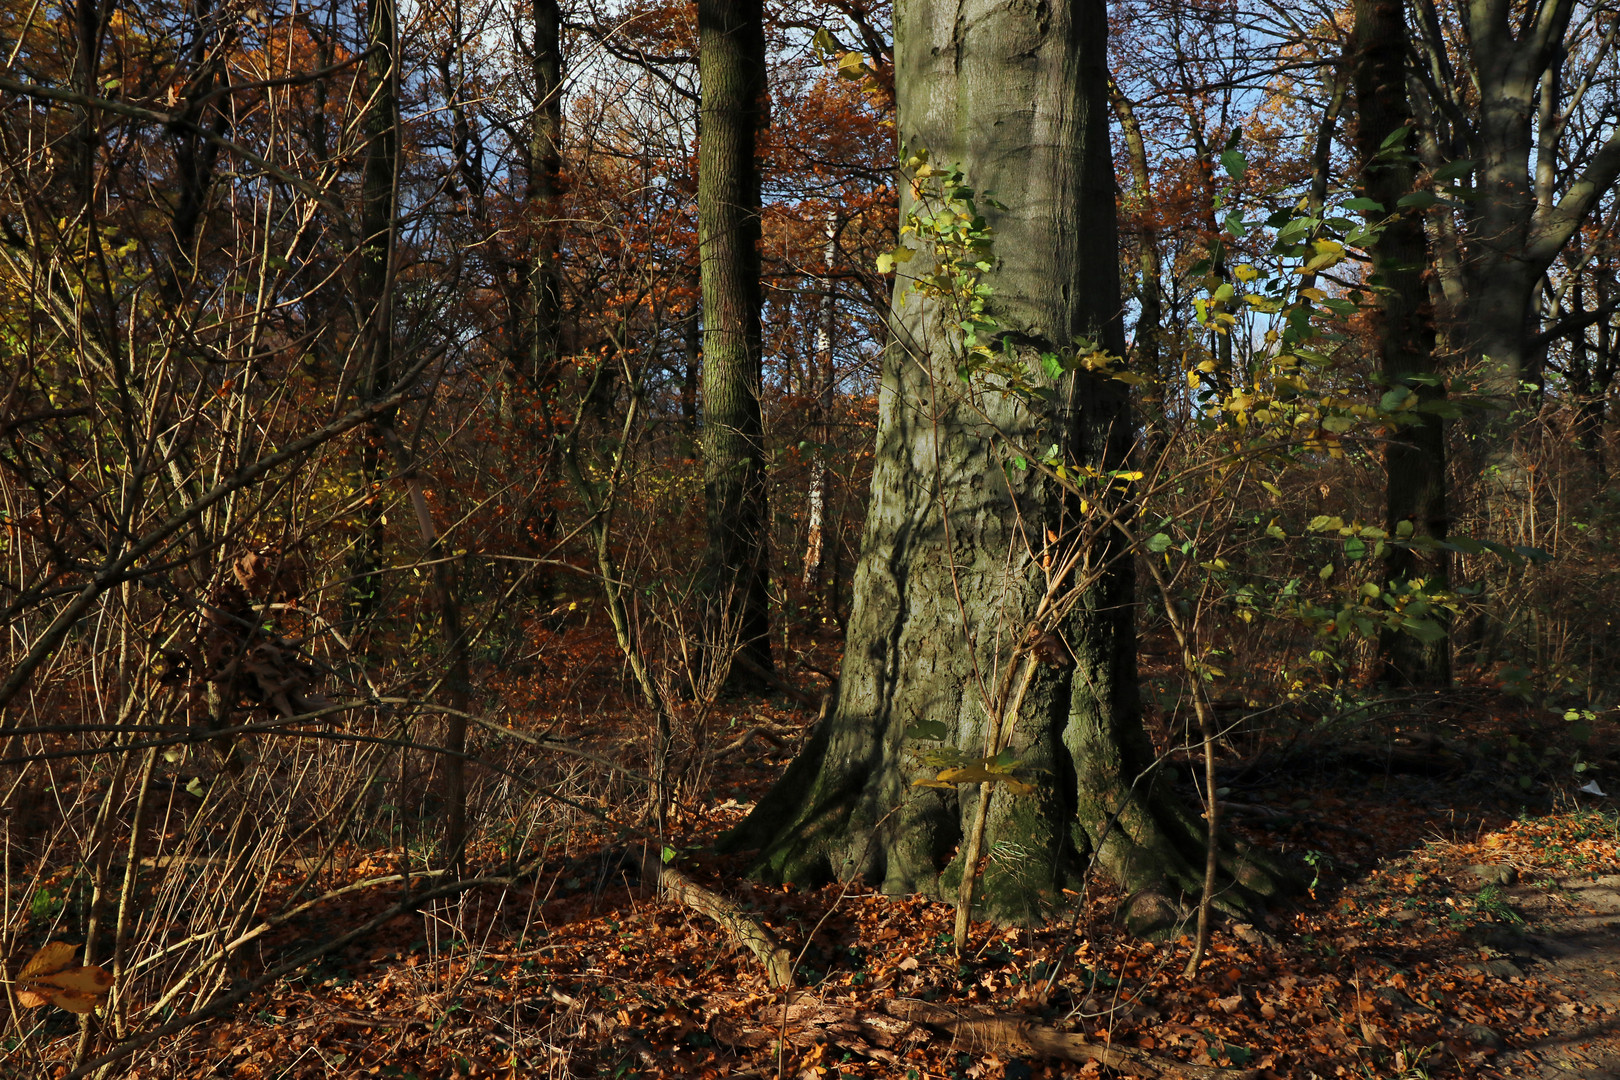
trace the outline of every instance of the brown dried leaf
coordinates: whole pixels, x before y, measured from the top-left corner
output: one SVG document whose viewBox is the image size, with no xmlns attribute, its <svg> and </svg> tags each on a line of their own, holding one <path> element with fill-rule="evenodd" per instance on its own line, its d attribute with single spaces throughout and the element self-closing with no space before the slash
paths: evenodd
<svg viewBox="0 0 1620 1080">
<path fill-rule="evenodd" d="M 27 962 L 17 976 L 18 981 L 34 979 L 53 974 L 66 968 L 77 951 L 78 946 L 63 942 L 51 942 L 39 949 Z"/>
<path fill-rule="evenodd" d="M 16 981 L 17 1001 L 25 1007 L 34 1008 L 51 1004 L 68 1011 L 81 1014 L 93 1012 L 103 1001 L 113 985 L 113 976 L 102 968 L 92 965 L 68 969 L 67 965 L 77 951 L 77 946 L 62 942 L 53 942 L 42 948 L 25 964 Z"/>
</svg>

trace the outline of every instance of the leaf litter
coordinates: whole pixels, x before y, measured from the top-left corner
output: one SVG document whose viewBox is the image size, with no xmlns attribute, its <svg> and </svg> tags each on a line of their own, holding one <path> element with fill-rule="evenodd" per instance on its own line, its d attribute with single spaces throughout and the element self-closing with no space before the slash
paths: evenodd
<svg viewBox="0 0 1620 1080">
<path fill-rule="evenodd" d="M 1611 803 L 1589 797 L 1534 814 L 1472 772 L 1446 777 L 1329 772 L 1255 784 L 1231 797 L 1233 827 L 1258 845 L 1308 856 L 1317 880 L 1297 904 L 1258 923 L 1219 927 L 1197 979 L 1181 977 L 1190 940 L 1137 941 L 1117 924 L 1122 895 L 1098 879 L 1041 929 L 973 925 L 973 948 L 959 958 L 951 948 L 952 908 L 921 897 L 884 897 L 857 883 L 807 890 L 747 882 L 739 860 L 717 857 L 708 847 L 773 779 L 781 764 L 735 753 L 716 765 L 702 798 L 688 797 L 670 843 L 680 874 L 754 918 L 792 953 L 795 990 L 771 988 L 759 961 L 709 919 L 652 889 L 640 847 L 613 830 L 629 820 L 579 827 L 531 879 L 514 888 L 479 890 L 388 922 L 373 937 L 257 994 L 233 1014 L 175 1037 L 164 1054 L 133 1059 L 124 1075 L 264 1077 L 386 1076 L 418 1078 L 568 1076 L 1013 1078 L 1116 1075 L 1108 1066 L 1019 1054 L 1021 1044 L 946 1037 L 929 1016 L 999 1017 L 1147 1059 L 1267 1077 L 1590 1077 L 1615 1076 L 1620 971 L 1620 822 Z M 97 968 L 70 969 L 73 947 L 50 944 L 18 973 L 19 1003 L 68 1005 L 108 991 Z M 343 896 L 315 921 L 292 920 L 264 937 L 261 963 L 331 926 L 357 922 L 385 909 L 394 897 L 367 889 Z M 354 851 L 341 861 L 355 881 L 389 867 Z M 752 706 L 750 718 L 791 728 L 794 714 Z M 610 753 L 615 733 L 601 725 L 598 748 Z M 935 1013 L 908 1014 L 893 1003 L 912 1002 Z"/>
</svg>

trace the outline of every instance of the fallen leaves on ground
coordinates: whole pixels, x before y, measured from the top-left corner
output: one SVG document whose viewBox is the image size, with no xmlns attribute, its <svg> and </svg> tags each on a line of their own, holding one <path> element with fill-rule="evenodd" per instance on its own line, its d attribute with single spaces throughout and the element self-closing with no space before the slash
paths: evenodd
<svg viewBox="0 0 1620 1080">
<path fill-rule="evenodd" d="M 258 996 L 228 1019 L 185 1033 L 166 1056 L 132 1060 L 127 1076 L 321 1077 L 366 1075 L 427 1078 L 567 1076 L 1016 1078 L 1113 1075 L 1095 1061 L 1080 1067 L 952 1040 L 885 1005 L 910 1000 L 981 1016 L 1013 1016 L 1098 1044 L 1204 1066 L 1251 1069 L 1266 1077 L 1497 1077 L 1530 1075 L 1524 1052 L 1580 1024 L 1615 1021 L 1607 1006 L 1576 999 L 1538 979 L 1534 964 L 1493 944 L 1519 917 L 1488 868 L 1507 867 L 1518 880 L 1618 873 L 1614 813 L 1579 809 L 1515 817 L 1502 799 L 1479 799 L 1471 778 L 1316 776 L 1239 791 L 1226 818 L 1258 845 L 1309 858 L 1318 876 L 1310 895 L 1264 922 L 1218 928 L 1197 979 L 1182 978 L 1190 941 L 1136 941 L 1118 926 L 1119 892 L 1096 880 L 1041 930 L 973 926 L 970 950 L 959 958 L 951 947 L 952 908 L 924 898 L 880 896 L 859 883 L 808 890 L 764 887 L 741 878 L 741 864 L 709 854 L 711 839 L 742 816 L 777 767 L 738 754 L 704 797 L 684 804 L 675 864 L 691 880 L 728 898 L 772 931 L 793 954 L 797 991 L 772 990 L 754 957 L 701 915 L 658 898 L 641 876 L 641 850 L 607 825 L 574 834 L 519 888 L 477 892 L 392 922 L 377 936 Z M 361 920 L 391 901 L 374 891 L 345 896 L 343 909 L 320 914 L 329 923 Z M 321 928 L 291 924 L 266 937 L 263 956 L 287 949 Z M 387 866 L 384 856 L 352 851 L 341 861 L 355 878 Z"/>
</svg>

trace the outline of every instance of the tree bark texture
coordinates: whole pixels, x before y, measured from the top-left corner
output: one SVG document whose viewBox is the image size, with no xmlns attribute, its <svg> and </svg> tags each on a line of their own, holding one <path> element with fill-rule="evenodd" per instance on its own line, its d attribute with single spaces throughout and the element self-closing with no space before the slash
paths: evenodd
<svg viewBox="0 0 1620 1080">
<path fill-rule="evenodd" d="M 1354 74 L 1358 119 L 1356 138 L 1363 194 L 1383 207 L 1367 213 L 1370 221 L 1393 215 L 1372 244 L 1369 283 L 1376 297 L 1373 315 L 1380 372 L 1389 388 L 1406 387 L 1417 398 L 1411 424 L 1392 432 L 1385 446 L 1386 526 L 1393 534 L 1402 521 L 1411 522 L 1413 540 L 1444 541 L 1447 535 L 1446 444 L 1443 419 L 1431 409 L 1445 394 L 1436 377 L 1434 317 L 1423 276 L 1428 260 L 1423 223 L 1416 210 L 1398 208 L 1398 201 L 1416 190 L 1410 160 L 1399 154 L 1379 154 L 1386 139 L 1408 124 L 1405 0 L 1358 0 L 1354 5 L 1355 31 Z M 1384 681 L 1402 685 L 1445 688 L 1450 682 L 1450 637 L 1428 643 L 1406 633 L 1386 631 L 1380 643 Z M 1444 549 L 1389 545 L 1385 570 L 1391 582 L 1423 580 L 1432 591 L 1447 587 L 1450 563 Z"/>
<path fill-rule="evenodd" d="M 699 245 L 703 311 L 703 384 L 705 487 L 708 522 L 708 575 L 711 643 L 720 648 L 738 647 L 747 663 L 734 665 L 733 685 L 751 682 L 750 667 L 770 671 L 768 612 L 768 514 L 761 409 L 762 354 L 760 320 L 760 194 L 755 140 L 764 120 L 766 95 L 762 0 L 700 0 L 698 5 L 701 96 L 699 139 Z"/>
<path fill-rule="evenodd" d="M 1090 535 L 1084 561 L 1101 572 L 1054 629 L 1074 663 L 1035 666 L 1003 728 L 1030 793 L 994 784 L 974 913 L 1004 921 L 1031 922 L 1048 914 L 1095 856 L 1110 875 L 1141 895 L 1130 910 L 1143 930 L 1179 917 L 1178 896 L 1202 886 L 1203 830 L 1169 795 L 1139 717 L 1131 562 L 1116 532 L 1087 528 L 1083 506 L 1037 470 L 1008 467 L 1015 445 L 1058 445 L 1070 466 L 1124 467 L 1132 440 L 1125 386 L 1081 372 L 1053 382 L 1042 373 L 1040 353 L 1073 353 L 1077 336 L 1124 355 L 1105 63 L 1106 21 L 1102 0 L 1031 6 L 1021 1 L 907 0 L 896 9 L 898 123 L 909 153 L 927 147 L 934 163 L 961 166 L 972 188 L 993 191 L 1005 210 L 980 206 L 996 232 L 990 308 L 1015 356 L 1053 393 L 1050 406 L 984 384 L 963 388 L 955 333 L 943 305 L 909 291 L 909 277 L 929 273 L 930 254 L 919 252 L 897 284 L 882 378 L 872 492 L 835 713 L 727 844 L 759 851 L 754 871 L 769 879 L 807 881 L 864 875 L 890 891 L 954 895 L 963 870 L 960 848 L 981 796 L 978 783 L 947 790 L 912 785 L 939 772 L 916 757 L 936 744 L 906 735 L 919 720 L 946 724 L 948 745 L 983 754 L 1001 695 L 1033 660 L 1022 650 L 1049 588 L 1047 561 L 1075 539 Z M 1243 879 L 1222 895 L 1230 909 L 1273 889 L 1271 877 L 1239 859 Z M 902 183 L 902 213 L 916 196 Z"/>
</svg>

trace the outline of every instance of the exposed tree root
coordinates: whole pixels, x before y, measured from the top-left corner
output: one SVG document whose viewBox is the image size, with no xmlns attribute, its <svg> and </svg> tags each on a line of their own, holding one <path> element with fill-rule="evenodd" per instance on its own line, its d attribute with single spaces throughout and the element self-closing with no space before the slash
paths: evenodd
<svg viewBox="0 0 1620 1080">
<path fill-rule="evenodd" d="M 734 902 L 697 884 L 674 868 L 664 864 L 656 851 L 648 848 L 643 857 L 642 878 L 645 883 L 655 885 L 661 897 L 681 904 L 719 923 L 733 939 L 750 950 L 763 964 L 770 986 L 778 988 L 793 984 L 793 961 L 788 951 L 764 925 L 741 910 Z"/>
</svg>

